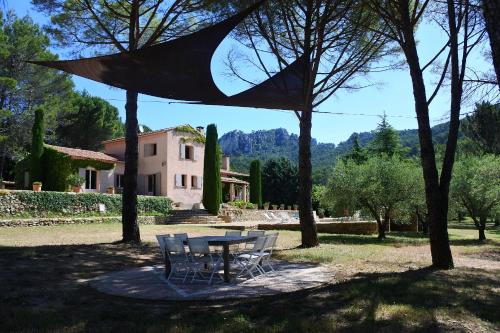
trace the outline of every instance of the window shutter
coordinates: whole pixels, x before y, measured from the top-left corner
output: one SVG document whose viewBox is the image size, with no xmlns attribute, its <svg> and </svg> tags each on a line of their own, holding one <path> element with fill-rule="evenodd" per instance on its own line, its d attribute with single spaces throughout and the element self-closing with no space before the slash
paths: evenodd
<svg viewBox="0 0 500 333">
<path fill-rule="evenodd" d="M 197 183 L 197 188 L 201 188 L 202 186 L 202 177 L 198 176 L 196 177 Z"/>
<path fill-rule="evenodd" d="M 185 144 L 181 144 L 180 147 L 180 157 L 181 159 L 185 159 L 186 158 L 185 151 Z"/>
<path fill-rule="evenodd" d="M 192 150 L 193 152 L 193 160 L 196 161 L 197 161 L 199 156 L 198 155 L 199 151 L 198 153 L 198 149 L 195 149 L 197 148 L 193 146 Z"/>
<path fill-rule="evenodd" d="M 175 186 L 177 187 L 181 187 L 182 185 L 182 175 L 180 174 L 176 174 L 175 177 Z"/>
</svg>

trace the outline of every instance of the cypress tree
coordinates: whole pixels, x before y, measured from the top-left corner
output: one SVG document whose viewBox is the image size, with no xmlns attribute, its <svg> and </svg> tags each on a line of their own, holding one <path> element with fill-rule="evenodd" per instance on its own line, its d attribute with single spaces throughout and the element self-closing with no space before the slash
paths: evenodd
<svg viewBox="0 0 500 333">
<path fill-rule="evenodd" d="M 207 133 L 205 147 L 204 165 L 203 186 L 203 203 L 206 209 L 212 214 L 217 215 L 222 201 L 221 180 L 220 173 L 221 161 L 220 150 L 218 144 L 218 138 L 217 129 L 215 124 L 211 124 L 207 126 Z"/>
<path fill-rule="evenodd" d="M 262 207 L 262 195 L 261 172 L 261 166 L 259 160 L 255 160 L 251 162 L 250 169 L 250 201 L 254 204 L 258 205 L 258 207 Z"/>
<path fill-rule="evenodd" d="M 31 154 L 30 158 L 31 162 L 30 174 L 31 176 L 31 182 L 38 182 L 42 180 L 43 174 L 42 162 L 41 159 L 43 154 L 44 148 L 44 110 L 40 107 L 35 109 L 35 117 L 32 129 L 32 133 Z"/>
</svg>

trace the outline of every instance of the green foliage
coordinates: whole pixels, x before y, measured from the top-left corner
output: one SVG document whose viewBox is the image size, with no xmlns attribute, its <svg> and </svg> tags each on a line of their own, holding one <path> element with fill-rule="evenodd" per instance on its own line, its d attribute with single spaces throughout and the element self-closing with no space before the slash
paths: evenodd
<svg viewBox="0 0 500 333">
<path fill-rule="evenodd" d="M 485 152 L 495 154 L 500 154 L 500 104 L 492 104 L 488 102 L 477 103 L 472 116 L 467 116 L 465 121 L 462 122 L 462 130 L 466 136 L 479 145 Z"/>
<path fill-rule="evenodd" d="M 254 204 L 250 202 L 246 202 L 242 200 L 237 200 L 235 201 L 230 201 L 226 203 L 230 205 L 241 209 L 252 209 L 254 208 Z"/>
<path fill-rule="evenodd" d="M 488 217 L 496 218 L 500 209 L 500 160 L 498 156 L 492 155 L 486 155 L 482 156 L 472 156 L 464 157 L 456 162 L 450 189 L 450 196 L 456 205 L 463 207 L 471 217 L 478 229 L 484 228 L 486 221 Z"/>
<path fill-rule="evenodd" d="M 253 160 L 250 166 L 250 201 L 255 204 L 259 207 L 262 207 L 262 183 L 261 166 L 259 160 Z"/>
<path fill-rule="evenodd" d="M 356 164 L 360 164 L 364 163 L 367 159 L 367 154 L 366 149 L 365 149 L 360 145 L 359 141 L 359 137 L 357 134 L 354 138 L 353 144 L 351 150 L 348 154 L 344 155 L 344 160 L 348 160 L 349 159 L 353 160 Z"/>
<path fill-rule="evenodd" d="M 30 146 L 31 138 L 31 130 L 34 120 L 34 110 L 38 107 L 43 107 L 45 112 L 46 142 L 52 141 L 56 119 L 56 115 L 66 111 L 66 101 L 71 93 L 73 85 L 69 75 L 40 66 L 29 64 L 27 60 L 56 60 L 57 56 L 48 50 L 50 42 L 39 26 L 33 23 L 30 17 L 17 17 L 13 11 L 0 16 L 0 108 L 1 112 L 0 121 L 0 167 L 3 171 L 4 178 L 9 179 L 14 176 L 15 164 L 26 156 L 26 148 Z"/>
<path fill-rule="evenodd" d="M 369 148 L 370 153 L 376 155 L 380 155 L 384 154 L 390 156 L 396 155 L 399 156 L 403 156 L 406 151 L 401 145 L 400 140 L 399 134 L 388 122 L 385 113 L 382 118 L 375 131 L 375 135 L 373 141 L 370 143 Z M 362 156 L 357 157 L 362 159 Z M 361 163 L 358 160 L 357 163 Z"/>
<path fill-rule="evenodd" d="M 44 135 L 45 131 L 44 124 L 44 110 L 40 107 L 35 110 L 35 117 L 32 130 L 31 155 L 31 166 L 30 170 L 31 182 L 40 181 L 42 180 L 43 174 L 42 157 L 44 150 Z"/>
<path fill-rule="evenodd" d="M 62 192 L 67 190 L 67 177 L 75 172 L 73 167 L 71 158 L 67 155 L 55 150 L 49 146 L 46 146 L 42 158 L 42 163 L 43 173 L 42 178 L 45 184 L 44 191 L 60 191 Z"/>
<path fill-rule="evenodd" d="M 121 215 L 122 196 L 97 193 L 82 193 L 78 194 L 65 192 L 56 192 L 44 191 L 40 192 L 24 191 L 16 191 L 9 194 L 15 196 L 25 207 L 23 213 L 23 217 L 34 217 L 59 215 L 66 216 L 70 215 L 75 216 L 84 216 L 93 213 L 99 213 L 99 204 L 104 204 L 106 208 L 105 215 Z M 138 210 L 140 214 L 167 215 L 171 212 L 171 199 L 164 197 L 142 196 L 138 196 Z"/>
<path fill-rule="evenodd" d="M 74 187 L 81 187 L 85 182 L 85 178 L 82 177 L 77 174 L 70 174 L 66 179 L 67 184 Z"/>
<path fill-rule="evenodd" d="M 313 210 L 323 209 L 323 212 L 325 212 L 324 208 L 322 206 L 323 197 L 325 196 L 326 191 L 326 187 L 327 186 L 314 184 L 312 188 L 312 202 Z"/>
<path fill-rule="evenodd" d="M 102 145 L 102 141 L 118 137 L 124 136 L 124 126 L 118 114 L 118 109 L 113 106 L 108 102 L 98 97 L 90 96 L 85 90 L 84 92 L 75 94 L 71 102 L 72 106 L 71 111 L 60 115 L 58 119 L 58 125 L 56 129 L 57 143 L 63 146 L 92 150 L 99 150 Z"/>
<path fill-rule="evenodd" d="M 218 138 L 217 129 L 215 124 L 211 124 L 207 126 L 207 135 L 205 147 L 204 164 L 203 187 L 203 203 L 206 209 L 212 214 L 216 215 L 218 213 L 222 199 L 220 168 L 221 167 L 220 154 L 218 144 Z"/>
<path fill-rule="evenodd" d="M 289 159 L 283 158 L 273 159 L 266 162 L 263 168 L 262 173 L 263 197 L 263 201 L 279 205 L 281 204 L 292 205 L 297 203 L 298 193 L 298 171 L 296 166 L 291 163 Z"/>
<path fill-rule="evenodd" d="M 203 143 L 203 145 L 206 141 L 205 137 L 201 132 L 189 125 L 181 125 L 174 128 L 175 133 L 176 132 L 187 133 L 192 135 L 185 137 L 181 138 L 181 142 L 183 143 L 192 142 L 199 143 Z"/>
<path fill-rule="evenodd" d="M 347 209 L 352 212 L 359 209 L 366 209 L 378 223 L 379 229 L 379 237 L 384 238 L 386 223 L 398 210 L 405 206 L 405 202 L 413 200 L 420 178 L 415 171 L 416 165 L 410 161 L 402 160 L 396 156 L 389 157 L 381 155 L 372 157 L 362 164 L 357 164 L 350 160 L 338 163 L 332 173 L 325 196 L 325 201 L 332 207 Z"/>
</svg>

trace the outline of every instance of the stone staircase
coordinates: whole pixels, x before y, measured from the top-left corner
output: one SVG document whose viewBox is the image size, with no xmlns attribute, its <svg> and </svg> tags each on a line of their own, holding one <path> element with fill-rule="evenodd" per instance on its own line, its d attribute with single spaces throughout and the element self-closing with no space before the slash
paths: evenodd
<svg viewBox="0 0 500 333">
<path fill-rule="evenodd" d="M 166 223 L 169 224 L 209 224 L 224 223 L 224 220 L 216 216 L 210 214 L 207 210 L 203 209 L 176 209 L 172 211 L 170 216 L 168 216 Z"/>
</svg>

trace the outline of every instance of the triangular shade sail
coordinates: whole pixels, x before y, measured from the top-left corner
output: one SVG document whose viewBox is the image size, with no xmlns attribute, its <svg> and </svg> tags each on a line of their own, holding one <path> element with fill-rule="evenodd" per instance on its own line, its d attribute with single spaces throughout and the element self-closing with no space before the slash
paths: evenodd
<svg viewBox="0 0 500 333">
<path fill-rule="evenodd" d="M 247 9 L 219 23 L 186 36 L 167 42 L 158 44 L 131 52 L 123 52 L 111 55 L 74 60 L 58 61 L 33 61 L 32 63 L 57 69 L 116 87 L 154 96 L 203 104 L 237 106 L 277 109 L 302 110 L 303 106 L 303 84 L 302 76 L 304 63 L 301 58 L 297 60 L 284 70 L 260 84 L 233 96 L 228 96 L 218 89 L 213 80 L 210 68 L 211 59 L 216 49 L 223 40 L 240 22 L 257 8 L 262 2 L 262 0 Z"/>
</svg>

